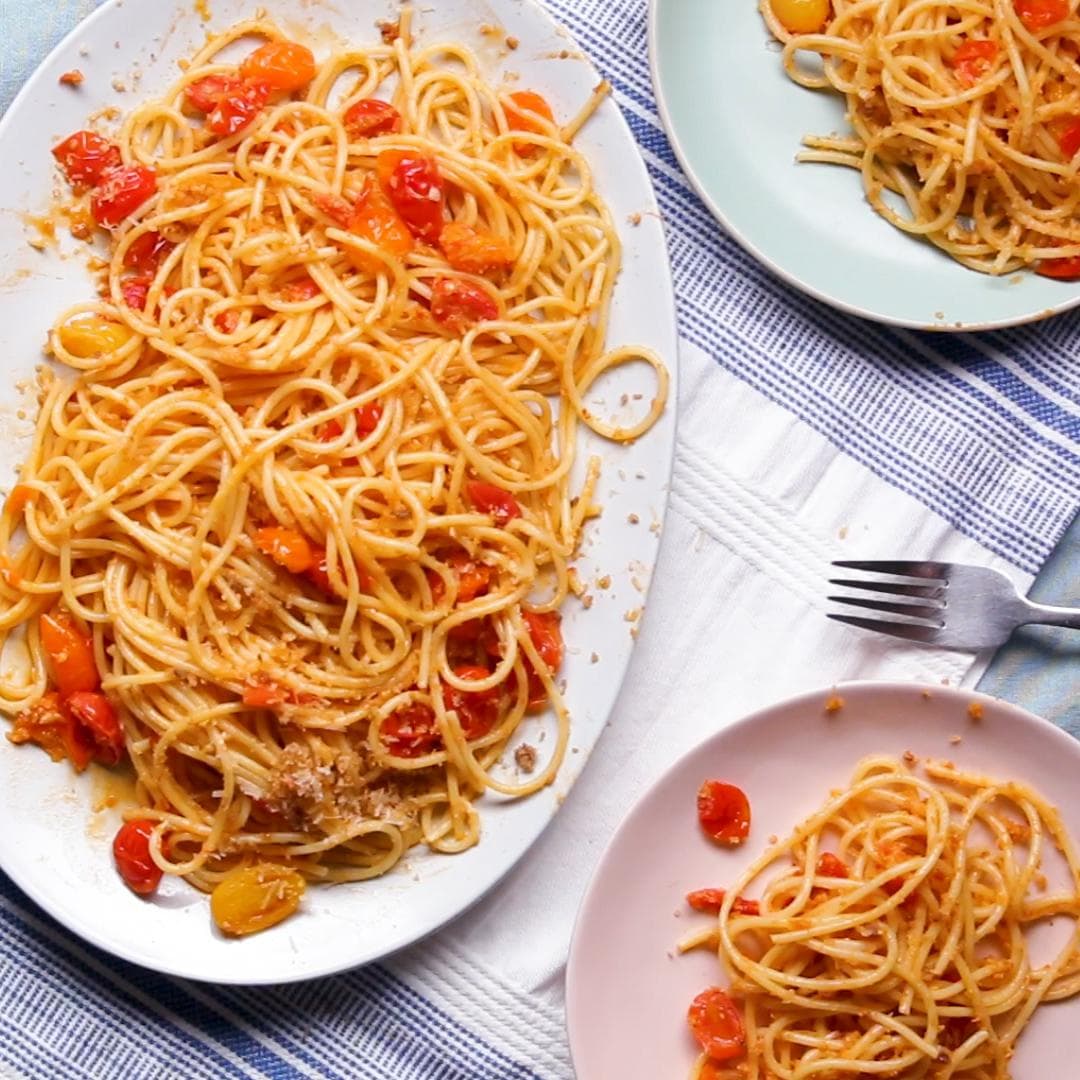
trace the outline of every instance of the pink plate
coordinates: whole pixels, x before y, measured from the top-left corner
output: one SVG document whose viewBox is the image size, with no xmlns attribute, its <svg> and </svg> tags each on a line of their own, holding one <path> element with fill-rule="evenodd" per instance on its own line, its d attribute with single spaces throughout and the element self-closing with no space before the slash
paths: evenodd
<svg viewBox="0 0 1080 1080">
<path fill-rule="evenodd" d="M 702 950 L 679 957 L 674 945 L 704 919 L 687 908 L 683 897 L 692 889 L 724 885 L 765 848 L 770 835 L 784 836 L 823 801 L 831 788 L 846 784 L 858 760 L 870 754 L 900 755 L 909 750 L 918 756 L 952 760 L 960 767 L 1029 782 L 1058 807 L 1076 836 L 1080 829 L 1080 743 L 1050 723 L 1003 701 L 970 692 L 904 683 L 851 683 L 785 701 L 722 730 L 678 761 L 636 805 L 613 837 L 582 904 L 572 942 L 567 975 L 567 1017 L 572 1054 L 579 1080 L 684 1080 L 697 1053 L 684 1018 L 691 999 L 704 987 L 726 982 L 717 958 Z M 1019 1042 L 1012 1074 L 1018 1078 L 1073 1076 L 1080 997 L 1040 1008 Z M 752 807 L 751 838 L 740 848 L 723 851 L 704 837 L 696 822 L 695 796 L 702 780 L 727 779 L 745 789 Z M 830 715 L 824 704 L 836 694 L 844 706 Z M 968 711 L 972 703 L 982 704 L 982 718 L 974 721 Z"/>
</svg>

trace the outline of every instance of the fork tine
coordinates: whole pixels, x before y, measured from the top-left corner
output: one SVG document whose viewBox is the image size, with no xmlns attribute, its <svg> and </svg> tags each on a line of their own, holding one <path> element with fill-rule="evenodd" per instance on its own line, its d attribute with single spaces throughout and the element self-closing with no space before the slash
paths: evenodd
<svg viewBox="0 0 1080 1080">
<path fill-rule="evenodd" d="M 938 627 L 929 627 L 922 624 L 904 624 L 882 620 L 828 613 L 827 617 L 833 620 L 860 628 L 924 643 L 933 643 L 940 631 Z"/>
<path fill-rule="evenodd" d="M 893 602 L 860 597 L 830 596 L 826 598 L 831 602 L 844 604 L 876 611 L 932 621 L 934 626 L 939 629 L 944 625 L 941 616 L 944 609 L 939 607 Z"/>
<path fill-rule="evenodd" d="M 927 579 L 946 579 L 949 567 L 947 563 L 927 561 L 888 561 L 866 560 L 838 560 L 831 564 L 840 568 Z"/>
<path fill-rule="evenodd" d="M 829 584 L 852 589 L 859 589 L 904 596 L 920 599 L 935 600 L 943 597 L 945 590 L 944 586 L 911 584 L 876 581 L 872 579 L 829 579 Z"/>
</svg>

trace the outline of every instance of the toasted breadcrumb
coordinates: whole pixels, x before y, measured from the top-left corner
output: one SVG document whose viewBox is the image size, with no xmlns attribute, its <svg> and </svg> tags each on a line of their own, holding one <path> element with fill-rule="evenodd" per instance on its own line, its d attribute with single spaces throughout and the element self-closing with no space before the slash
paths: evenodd
<svg viewBox="0 0 1080 1080">
<path fill-rule="evenodd" d="M 967 712 L 970 719 L 975 722 L 981 721 L 984 716 L 984 707 L 982 702 L 974 701 L 968 704 Z"/>
<path fill-rule="evenodd" d="M 75 87 L 80 86 L 84 81 L 84 76 L 80 69 L 71 69 L 61 74 L 58 80 L 60 84 Z"/>
<path fill-rule="evenodd" d="M 833 694 L 826 700 L 824 708 L 826 713 L 831 715 L 843 709 L 846 703 L 844 698 L 838 695 Z"/>
<path fill-rule="evenodd" d="M 535 748 L 529 744 L 521 744 L 515 751 L 514 755 L 515 761 L 519 769 L 525 773 L 532 773 L 535 767 L 537 758 L 537 752 Z"/>
</svg>

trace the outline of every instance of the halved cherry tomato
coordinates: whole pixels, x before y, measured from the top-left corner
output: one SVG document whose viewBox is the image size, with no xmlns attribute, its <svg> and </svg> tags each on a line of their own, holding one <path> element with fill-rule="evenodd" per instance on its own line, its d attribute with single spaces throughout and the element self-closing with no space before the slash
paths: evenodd
<svg viewBox="0 0 1080 1080">
<path fill-rule="evenodd" d="M 133 213 L 157 192 L 157 174 L 154 169 L 139 165 L 129 166 L 117 166 L 105 172 L 91 196 L 91 212 L 95 222 L 99 225 L 108 227 L 117 225 Z"/>
<path fill-rule="evenodd" d="M 411 233 L 418 238 L 432 244 L 437 242 L 444 223 L 444 189 L 435 159 L 410 151 L 388 150 L 380 153 L 376 160 L 376 170 L 379 181 L 397 212 Z"/>
<path fill-rule="evenodd" d="M 413 242 L 412 232 L 391 201 L 378 185 L 366 181 L 349 216 L 347 227 L 349 231 L 368 240 L 391 255 L 401 258 L 412 250 Z M 350 252 L 351 259 L 359 268 L 374 273 L 384 268 L 381 262 L 360 252 Z"/>
<path fill-rule="evenodd" d="M 315 565 L 316 557 L 311 545 L 305 537 L 296 530 L 274 526 L 260 528 L 255 535 L 255 544 L 261 552 L 283 567 L 294 573 L 303 573 Z"/>
<path fill-rule="evenodd" d="M 849 878 L 849 871 L 847 865 L 837 856 L 830 852 L 823 852 L 820 856 L 816 865 L 815 871 L 817 875 L 834 878 Z"/>
<path fill-rule="evenodd" d="M 746 1050 L 745 1029 L 740 1012 L 725 990 L 712 986 L 698 994 L 688 1010 L 688 1022 L 692 1032 L 707 1056 L 716 1061 L 729 1060 L 743 1055 Z"/>
<path fill-rule="evenodd" d="M 82 130 L 76 132 L 53 147 L 52 152 L 69 182 L 78 189 L 96 186 L 107 171 L 122 165 L 120 150 L 115 144 L 92 131 Z"/>
<path fill-rule="evenodd" d="M 464 691 L 444 684 L 443 697 L 446 710 L 456 710 L 465 738 L 469 740 L 477 739 L 487 734 L 497 724 L 499 707 L 499 689 L 495 687 L 481 691 Z M 485 668 L 474 665 L 462 665 L 454 668 L 454 674 L 463 679 L 474 681 L 488 678 L 492 673 Z"/>
<path fill-rule="evenodd" d="M 242 82 L 238 86 L 219 97 L 213 108 L 207 116 L 206 124 L 209 129 L 218 135 L 229 136 L 236 134 L 251 124 L 270 99 L 273 89 L 267 82 Z"/>
<path fill-rule="evenodd" d="M 293 92 L 306 86 L 314 77 L 316 69 L 313 53 L 305 46 L 288 40 L 267 42 L 245 58 L 240 66 L 240 75 L 247 82 L 263 82 L 276 91 Z"/>
<path fill-rule="evenodd" d="M 77 723 L 71 712 L 64 707 L 59 694 L 55 691 L 48 691 L 29 708 L 16 715 L 8 738 L 15 744 L 34 743 L 44 749 L 55 762 L 68 758 L 78 772 L 83 771 L 92 759 L 94 752 L 94 743 L 89 733 Z"/>
<path fill-rule="evenodd" d="M 521 507 L 511 493 L 495 485 L 482 481 L 468 481 L 465 486 L 468 499 L 477 512 L 491 514 L 498 526 L 503 527 L 512 520 L 521 516 Z"/>
<path fill-rule="evenodd" d="M 498 304 L 486 290 L 470 282 L 453 278 L 439 277 L 432 287 L 430 308 L 432 316 L 436 322 L 457 334 L 462 334 L 477 322 L 495 320 L 499 313 Z"/>
<path fill-rule="evenodd" d="M 1054 129 L 1058 144 L 1064 157 L 1070 161 L 1080 149 L 1080 117 L 1071 117 L 1060 122 Z"/>
<path fill-rule="evenodd" d="M 1043 276 L 1065 280 L 1073 280 L 1080 279 L 1080 255 L 1057 259 L 1044 259 L 1039 261 L 1035 268 L 1037 274 Z"/>
<path fill-rule="evenodd" d="M 320 294 L 320 287 L 310 276 L 305 274 L 304 276 L 286 283 L 279 291 L 278 295 L 284 302 L 291 303 L 303 302 L 312 299 Z"/>
<path fill-rule="evenodd" d="M 545 125 L 540 121 L 545 120 L 550 124 L 554 124 L 554 115 L 546 99 L 536 92 L 525 90 L 511 93 L 504 105 L 504 110 L 510 130 L 541 134 L 545 133 Z M 517 142 L 512 145 L 518 155 L 527 155 L 539 149 L 534 144 L 526 142 Z"/>
<path fill-rule="evenodd" d="M 355 103 L 344 113 L 343 124 L 348 134 L 353 138 L 371 137 L 383 134 L 397 133 L 402 130 L 402 117 L 398 110 L 388 103 L 378 99 L 368 98 Z"/>
<path fill-rule="evenodd" d="M 523 610 L 522 616 L 532 642 L 541 660 L 553 676 L 562 663 L 564 647 L 561 631 L 561 616 L 556 612 L 538 613 Z M 548 698 L 543 682 L 532 668 L 530 662 L 526 661 L 528 672 L 528 708 L 535 709 L 543 706 Z"/>
<path fill-rule="evenodd" d="M 698 911 L 711 914 L 718 914 L 726 896 L 725 889 L 708 888 L 688 893 L 686 899 L 691 908 Z M 735 914 L 754 915 L 760 915 L 760 906 L 758 901 L 737 896 L 732 902 L 732 910 Z"/>
<path fill-rule="evenodd" d="M 126 305 L 135 310 L 142 311 L 145 307 L 149 289 L 153 279 L 143 275 L 127 277 L 121 283 L 121 295 Z"/>
<path fill-rule="evenodd" d="M 221 332 L 225 334 L 230 334 L 234 333 L 238 326 L 240 321 L 240 313 L 235 309 L 228 309 L 217 314 L 214 319 L 214 325 Z"/>
<path fill-rule="evenodd" d="M 62 695 L 83 691 L 97 690 L 100 684 L 100 677 L 95 662 L 92 639 L 81 632 L 64 611 L 41 614 L 39 621 L 39 632 L 52 680 Z"/>
<path fill-rule="evenodd" d="M 492 569 L 485 564 L 476 562 L 465 551 L 456 551 L 448 559 L 449 564 L 454 570 L 458 579 L 457 602 L 466 603 L 487 592 L 492 576 Z"/>
<path fill-rule="evenodd" d="M 327 595 L 333 597 L 337 595 L 329 575 L 328 558 L 326 550 L 321 547 L 313 550 L 314 559 L 312 565 L 307 568 L 305 575 L 318 589 Z"/>
<path fill-rule="evenodd" d="M 343 198 L 331 193 L 317 192 L 312 195 L 312 200 L 316 207 L 326 214 L 341 228 L 347 229 L 353 213 L 353 205 Z"/>
<path fill-rule="evenodd" d="M 747 838 L 750 826 L 750 806 L 745 793 L 737 786 L 717 780 L 706 780 L 700 787 L 697 798 L 697 808 L 699 821 L 704 831 L 715 841 L 736 846 Z"/>
<path fill-rule="evenodd" d="M 357 430 L 361 437 L 366 437 L 375 431 L 381 419 L 383 412 L 382 404 L 377 399 L 367 402 L 356 410 Z"/>
<path fill-rule="evenodd" d="M 125 750 L 124 731 L 108 698 L 100 692 L 78 691 L 65 696 L 64 704 L 74 718 L 91 735 L 95 748 L 95 758 L 107 765 L 116 765 L 121 759 Z"/>
<path fill-rule="evenodd" d="M 1014 6 L 1017 14 L 1026 29 L 1034 33 L 1048 28 L 1065 19 L 1069 13 L 1069 7 L 1068 0 L 1014 0 Z"/>
<path fill-rule="evenodd" d="M 256 708 L 271 708 L 285 703 L 288 699 L 288 692 L 278 684 L 267 681 L 251 680 L 244 687 L 242 701 L 245 706 Z"/>
<path fill-rule="evenodd" d="M 157 232 L 146 232 L 133 241 L 125 253 L 123 260 L 123 266 L 138 270 L 152 270 L 156 268 L 162 259 L 172 250 L 175 245 Z"/>
<path fill-rule="evenodd" d="M 995 41 L 984 39 L 969 39 L 963 41 L 954 54 L 951 62 L 958 80 L 964 85 L 972 86 L 988 73 L 998 52 L 998 46 Z"/>
<path fill-rule="evenodd" d="M 156 825 L 151 819 L 135 819 L 124 824 L 114 838 L 113 847 L 114 859 L 118 870 L 126 885 L 134 892 L 140 895 L 151 895 L 159 886 L 163 872 L 154 861 L 150 853 L 150 837 Z"/>
<path fill-rule="evenodd" d="M 431 708 L 421 703 L 411 703 L 398 709 L 384 720 L 380 729 L 380 735 L 389 752 L 400 757 L 412 758 L 426 755 L 442 749 L 443 743 Z"/>
<path fill-rule="evenodd" d="M 439 243 L 450 265 L 457 270 L 478 275 L 510 269 L 514 262 L 514 253 L 509 243 L 489 230 L 466 225 L 456 222 L 450 222 L 443 227 L 439 236 Z"/>
<path fill-rule="evenodd" d="M 186 102 L 196 110 L 205 114 L 210 113 L 217 105 L 221 98 L 234 93 L 242 87 L 242 81 L 237 74 L 212 74 L 204 77 L 188 85 L 184 92 Z"/>
</svg>

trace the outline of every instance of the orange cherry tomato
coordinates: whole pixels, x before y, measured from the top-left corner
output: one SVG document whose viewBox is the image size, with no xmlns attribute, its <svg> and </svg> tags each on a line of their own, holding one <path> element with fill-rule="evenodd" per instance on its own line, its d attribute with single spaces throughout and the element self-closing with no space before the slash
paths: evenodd
<svg viewBox="0 0 1080 1080">
<path fill-rule="evenodd" d="M 1037 273 L 1042 276 L 1066 280 L 1073 280 L 1080 279 L 1080 255 L 1057 259 L 1043 259 L 1035 267 Z"/>
<path fill-rule="evenodd" d="M 52 152 L 69 182 L 78 190 L 98 185 L 106 172 L 122 165 L 120 150 L 115 144 L 92 131 L 82 130 L 76 132 L 53 147 Z"/>
<path fill-rule="evenodd" d="M 67 695 L 64 699 L 64 704 L 74 718 L 92 737 L 96 759 L 107 765 L 116 765 L 125 753 L 125 742 L 123 729 L 108 698 L 100 692 L 78 691 Z"/>
<path fill-rule="evenodd" d="M 462 334 L 478 322 L 494 320 L 498 317 L 499 309 L 495 300 L 487 291 L 473 283 L 453 278 L 440 277 L 433 284 L 430 308 L 432 316 L 436 322 L 457 334 Z"/>
<path fill-rule="evenodd" d="M 296 530 L 275 526 L 259 528 L 255 535 L 255 544 L 261 552 L 283 567 L 294 573 L 303 573 L 311 569 L 317 560 L 311 545 L 305 537 Z"/>
<path fill-rule="evenodd" d="M 5 513 L 18 514 L 22 513 L 27 505 L 36 503 L 40 493 L 37 489 L 33 488 L 28 485 L 19 483 L 14 486 L 8 496 L 4 506 Z"/>
<path fill-rule="evenodd" d="M 697 808 L 699 821 L 704 831 L 714 840 L 720 843 L 734 845 L 742 843 L 748 836 L 750 825 L 750 806 L 745 793 L 734 785 L 717 780 L 707 780 L 700 787 L 697 798 Z"/>
<path fill-rule="evenodd" d="M 134 892 L 140 895 L 151 895 L 159 886 L 163 872 L 154 861 L 150 853 L 150 837 L 157 823 L 149 819 L 135 819 L 124 824 L 117 833 L 113 843 L 114 860 L 118 870 L 126 885 Z"/>
<path fill-rule="evenodd" d="M 972 86 L 988 73 L 998 52 L 998 44 L 992 40 L 968 38 L 963 41 L 954 54 L 951 62 L 958 80 L 965 86 Z"/>
<path fill-rule="evenodd" d="M 395 209 L 395 205 L 377 185 L 366 182 L 350 213 L 347 225 L 347 230 L 368 240 L 390 255 L 401 258 L 411 251 L 413 244 L 413 236 L 407 224 Z M 360 252 L 350 252 L 350 257 L 358 268 L 373 273 L 385 268 L 381 262 Z"/>
<path fill-rule="evenodd" d="M 399 757 L 412 758 L 423 756 L 442 749 L 443 743 L 431 708 L 421 703 L 411 703 L 398 709 L 384 720 L 380 729 L 381 739 L 389 752 Z"/>
<path fill-rule="evenodd" d="M 414 236 L 430 244 L 437 243 L 444 221 L 444 189 L 435 159 L 410 151 L 387 150 L 380 153 L 376 160 L 376 170 L 379 182 L 402 220 Z"/>
<path fill-rule="evenodd" d="M 815 868 L 816 875 L 833 878 L 849 878 L 849 871 L 847 865 L 837 856 L 830 852 L 825 852 L 820 855 Z"/>
<path fill-rule="evenodd" d="M 495 485 L 482 481 L 468 481 L 465 486 L 468 499 L 477 512 L 489 514 L 493 517 L 497 525 L 504 527 L 512 520 L 521 516 L 521 507 L 511 493 Z"/>
<path fill-rule="evenodd" d="M 1069 13 L 1068 0 L 1014 0 L 1014 6 L 1017 14 L 1026 29 L 1033 33 L 1046 29 L 1066 19 Z"/>
<path fill-rule="evenodd" d="M 214 133 L 223 136 L 233 136 L 251 124 L 268 102 L 273 92 L 273 87 L 265 81 L 250 81 L 240 83 L 220 96 L 207 116 L 205 125 Z"/>
<path fill-rule="evenodd" d="M 101 683 L 95 660 L 92 639 L 80 630 L 64 611 L 41 614 L 39 621 L 40 636 L 52 680 L 62 695 L 83 691 L 96 691 Z"/>
<path fill-rule="evenodd" d="M 241 78 L 234 74 L 213 74 L 202 78 L 188 85 L 184 90 L 185 101 L 194 109 L 205 114 L 210 113 L 222 98 L 239 90 L 243 84 Z"/>
<path fill-rule="evenodd" d="M 540 134 L 546 134 L 545 120 L 550 125 L 554 124 L 554 115 L 546 99 L 536 92 L 525 90 L 511 93 L 504 103 L 504 111 L 510 130 Z M 513 146 L 516 153 L 525 156 L 534 152 L 538 149 L 534 144 L 527 142 L 515 142 Z"/>
<path fill-rule="evenodd" d="M 741 1014 L 725 990 L 717 987 L 711 987 L 697 994 L 688 1011 L 688 1022 L 692 1032 L 707 1056 L 715 1061 L 726 1061 L 743 1055 L 746 1050 L 745 1030 Z"/>
<path fill-rule="evenodd" d="M 256 708 L 272 708 L 285 703 L 289 696 L 285 688 L 276 683 L 260 679 L 256 677 L 245 684 L 242 696 L 242 701 L 245 706 Z"/>
<path fill-rule="evenodd" d="M 689 893 L 686 898 L 687 902 L 692 909 L 705 913 L 718 914 L 727 894 L 724 889 L 708 888 Z M 735 914 L 754 915 L 760 915 L 760 906 L 758 901 L 737 896 L 732 902 L 732 910 Z"/>
<path fill-rule="evenodd" d="M 107 227 L 115 226 L 133 213 L 157 192 L 157 174 L 154 169 L 139 165 L 129 166 L 117 166 L 104 172 L 91 196 L 91 211 L 94 221 L 99 225 Z"/>
<path fill-rule="evenodd" d="M 481 691 L 465 691 L 445 684 L 442 692 L 446 710 L 456 710 L 466 740 L 481 738 L 493 729 L 498 721 L 499 701 L 499 691 L 497 687 Z M 491 671 L 476 665 L 462 665 L 454 668 L 454 674 L 463 679 L 474 681 L 489 678 Z"/>
<path fill-rule="evenodd" d="M 384 134 L 397 133 L 402 130 L 402 117 L 398 110 L 387 102 L 372 98 L 359 100 L 347 109 L 343 117 L 344 127 L 351 138 L 366 138 Z"/>
<path fill-rule="evenodd" d="M 451 221 L 443 227 L 439 236 L 439 243 L 448 262 L 454 269 L 467 273 L 482 275 L 487 273 L 505 271 L 514 265 L 514 255 L 510 243 L 488 230 Z"/>
<path fill-rule="evenodd" d="M 313 79 L 316 72 L 315 60 L 311 50 L 301 44 L 286 40 L 267 42 L 245 58 L 240 67 L 240 75 L 247 82 L 263 82 L 276 91 L 291 92 L 301 89 Z"/>
</svg>

